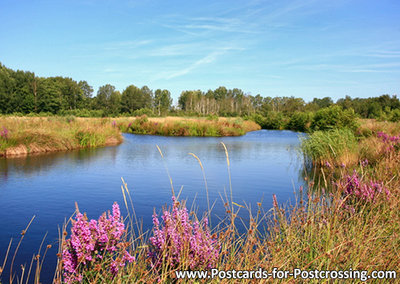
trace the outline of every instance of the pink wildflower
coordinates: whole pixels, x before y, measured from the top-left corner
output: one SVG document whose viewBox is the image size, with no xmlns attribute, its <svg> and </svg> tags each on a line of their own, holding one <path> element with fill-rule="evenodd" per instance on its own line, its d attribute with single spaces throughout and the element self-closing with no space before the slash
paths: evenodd
<svg viewBox="0 0 400 284">
<path fill-rule="evenodd" d="M 103 213 L 98 220 L 92 220 L 88 221 L 87 217 L 79 212 L 77 213 L 74 221 L 72 221 L 71 236 L 63 245 L 63 251 L 62 256 L 64 272 L 64 279 L 66 283 L 81 282 L 84 274 L 87 271 L 88 267 L 92 267 L 97 264 L 101 264 L 105 256 L 112 259 L 110 270 L 113 276 L 118 272 L 119 267 L 124 267 L 127 262 L 131 262 L 135 260 L 126 250 L 122 237 L 125 232 L 125 228 L 120 215 L 120 210 L 118 204 L 114 202 L 113 207 L 112 214 Z M 122 257 L 116 257 L 122 255 Z"/>
<path fill-rule="evenodd" d="M 176 268 L 184 264 L 188 265 L 190 269 L 209 268 L 214 266 L 219 256 L 219 246 L 216 239 L 211 236 L 208 226 L 208 222 L 205 217 L 202 222 L 194 221 L 190 221 L 188 212 L 185 206 L 180 206 L 174 197 L 172 212 L 165 210 L 161 218 L 163 222 L 163 226 L 161 226 L 156 214 L 153 215 L 153 235 L 150 239 L 151 247 L 149 254 L 152 262 L 152 266 L 158 268 L 162 267 L 162 261 L 165 261 L 169 265 Z"/>
</svg>

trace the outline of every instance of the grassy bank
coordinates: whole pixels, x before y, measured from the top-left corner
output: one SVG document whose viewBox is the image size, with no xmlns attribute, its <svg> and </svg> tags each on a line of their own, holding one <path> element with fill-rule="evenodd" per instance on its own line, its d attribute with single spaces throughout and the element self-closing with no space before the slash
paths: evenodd
<svg viewBox="0 0 400 284">
<path fill-rule="evenodd" d="M 316 165 L 351 166 L 357 165 L 360 161 L 367 160 L 374 165 L 379 162 L 386 153 L 393 147 L 397 147 L 395 141 L 390 141 L 389 137 L 397 137 L 400 132 L 400 123 L 390 122 L 382 122 L 371 119 L 359 120 L 360 126 L 354 131 L 347 128 L 337 128 L 329 130 L 312 132 L 306 139 L 303 139 L 302 148 L 304 154 L 310 158 Z M 388 136 L 386 139 L 384 136 Z M 396 140 L 396 138 L 391 139 Z"/>
<path fill-rule="evenodd" d="M 120 144 L 122 140 L 121 132 L 170 136 L 236 136 L 243 135 L 249 131 L 259 130 L 260 126 L 252 121 L 246 121 L 240 118 L 220 118 L 216 117 L 204 118 L 188 118 L 178 117 L 150 118 L 146 116 L 126 118 L 76 118 L 72 116 L 66 117 L 12 117 L 0 117 L 0 156 L 8 157 L 84 148 Z"/>
<path fill-rule="evenodd" d="M 112 121 L 108 119 L 88 118 L 62 117 L 49 117 L 45 118 L 37 117 L 0 117 L 0 156 L 10 157 L 14 156 L 59 151 L 63 151 L 82 148 L 103 146 L 110 145 L 115 145 L 122 142 L 122 137 L 119 129 L 112 125 Z"/>
<path fill-rule="evenodd" d="M 159 118 L 149 118 L 144 115 L 133 119 L 131 118 L 120 118 L 116 120 L 123 132 L 139 134 L 144 134 L 170 136 L 238 136 L 243 135 L 248 132 L 261 129 L 261 127 L 256 123 L 252 121 L 247 121 L 240 118 L 219 118 L 217 117 L 201 118 L 169 117 Z"/>
</svg>

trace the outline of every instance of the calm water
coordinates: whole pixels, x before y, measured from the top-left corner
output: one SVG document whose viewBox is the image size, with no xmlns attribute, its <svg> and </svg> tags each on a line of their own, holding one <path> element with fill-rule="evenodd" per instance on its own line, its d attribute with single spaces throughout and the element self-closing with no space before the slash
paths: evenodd
<svg viewBox="0 0 400 284">
<path fill-rule="evenodd" d="M 20 264 L 29 263 L 32 256 L 38 249 L 44 235 L 48 233 L 45 244 L 57 244 L 58 228 L 74 211 L 74 202 L 78 202 L 80 210 L 87 213 L 90 218 L 96 218 L 116 201 L 123 207 L 123 199 L 121 191 L 121 176 L 128 184 L 138 217 L 142 219 L 145 229 L 151 228 L 151 218 L 154 208 L 159 211 L 162 206 L 170 203 L 171 190 L 165 164 L 168 168 L 176 191 L 183 187 L 181 196 L 191 205 L 194 199 L 201 213 L 207 208 L 204 180 L 199 164 L 189 153 L 195 153 L 202 161 L 206 174 L 211 202 L 217 200 L 213 214 L 222 216 L 224 212 L 220 195 L 224 195 L 224 188 L 229 193 L 229 181 L 225 153 L 221 141 L 225 143 L 229 152 L 234 200 L 238 204 L 249 203 L 253 205 L 262 200 L 266 211 L 272 206 L 272 194 L 276 194 L 280 203 L 294 198 L 293 192 L 302 185 L 301 174 L 302 160 L 295 149 L 299 145 L 298 133 L 287 131 L 272 131 L 262 130 L 249 133 L 241 137 L 207 138 L 147 136 L 124 134 L 125 142 L 118 146 L 12 159 L 0 159 L 0 263 L 1 265 L 10 239 L 14 238 L 14 246 L 18 242 L 21 232 L 29 222 L 32 216 L 36 216 L 19 250 L 14 271 L 20 272 Z M 47 268 L 42 275 L 43 282 L 47 283 L 54 268 L 56 247 L 46 256 Z M 163 161 L 155 145 L 160 147 L 164 155 Z"/>
</svg>

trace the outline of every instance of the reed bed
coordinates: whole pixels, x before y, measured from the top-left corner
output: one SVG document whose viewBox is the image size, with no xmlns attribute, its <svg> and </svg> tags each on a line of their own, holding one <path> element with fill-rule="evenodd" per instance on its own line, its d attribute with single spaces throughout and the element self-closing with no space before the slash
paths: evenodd
<svg viewBox="0 0 400 284">
<path fill-rule="evenodd" d="M 240 118 L 232 118 L 228 119 L 224 118 L 179 118 L 175 117 L 157 118 L 148 118 L 145 115 L 134 119 L 123 119 L 117 120 L 120 127 L 124 132 L 139 134 L 144 134 L 170 136 L 238 136 L 243 135 L 250 131 L 260 130 L 261 128 L 258 124 L 252 121 L 247 121 Z"/>
<path fill-rule="evenodd" d="M 107 214 L 109 222 L 115 222 L 115 226 L 110 226 L 111 240 L 118 238 L 113 252 L 107 252 L 105 242 L 96 228 L 102 221 L 90 221 L 76 210 L 76 217 L 71 219 L 72 227 L 71 232 L 64 226 L 60 236 L 59 262 L 54 283 L 73 283 L 81 281 L 85 283 L 266 283 L 274 282 L 281 283 L 342 283 L 346 279 L 307 279 L 289 277 L 285 279 L 176 279 L 176 272 L 180 270 L 194 271 L 215 268 L 219 270 L 264 270 L 270 272 L 275 269 L 292 271 L 297 268 L 307 271 L 324 270 L 364 271 L 370 273 L 377 270 L 396 271 L 399 278 L 400 248 L 400 163 L 400 135 L 378 131 L 374 136 L 359 139 L 359 147 L 372 137 L 386 146 L 378 149 L 376 160 L 372 164 L 364 157 L 352 166 L 326 163 L 322 168 L 324 182 L 315 187 L 317 175 L 311 172 L 306 175 L 308 190 L 300 189 L 294 204 L 280 204 L 274 195 L 272 208 L 266 212 L 261 202 L 251 209 L 250 205 L 234 203 L 231 195 L 222 196 L 221 201 L 226 209 L 226 214 L 218 224 L 209 225 L 210 210 L 201 215 L 188 210 L 184 200 L 179 199 L 180 192 L 176 193 L 171 182 L 172 204 L 164 207 L 160 216 L 153 215 L 153 229 L 149 232 L 143 232 L 134 211 L 134 202 L 125 183 L 121 186 L 128 215 L 122 220 L 118 213 Z M 119 223 L 124 223 L 123 234 L 112 234 Z M 354 277 L 346 280 L 351 283 L 363 282 L 368 279 Z M 65 257 L 68 253 L 74 255 L 74 269 L 70 270 L 70 258 Z M 243 210 L 248 212 L 248 222 L 237 216 Z M 369 283 L 381 283 L 383 279 L 369 279 Z M 81 246 L 87 244 L 100 243 L 96 248 Z M 226 150 L 228 172 L 230 176 L 230 160 Z M 120 264 L 118 271 L 113 270 L 113 261 Z M 396 283 L 396 279 L 386 279 L 384 283 Z M 244 232 L 238 230 L 239 223 L 245 227 Z M 89 228 L 90 233 L 82 234 L 83 228 Z M 195 157 L 202 168 L 200 157 Z M 73 249 L 70 244 L 74 239 L 75 245 Z M 68 280 L 76 276 L 75 282 Z"/>
<path fill-rule="evenodd" d="M 0 129 L 1 133 L 0 142 L 0 156 L 10 157 L 12 156 L 68 150 L 109 145 L 114 145 L 122 142 L 122 137 L 118 128 L 114 125 L 110 119 L 90 118 L 60 117 L 0 117 Z"/>
</svg>

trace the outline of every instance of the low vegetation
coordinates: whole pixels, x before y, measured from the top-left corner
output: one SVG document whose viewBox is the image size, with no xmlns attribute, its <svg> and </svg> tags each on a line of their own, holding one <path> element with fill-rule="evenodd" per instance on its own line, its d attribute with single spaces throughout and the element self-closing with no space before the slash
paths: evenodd
<svg viewBox="0 0 400 284">
<path fill-rule="evenodd" d="M 46 117 L 42 118 L 36 117 L 0 117 L 1 136 L 0 139 L 0 156 L 10 157 L 11 156 L 68 150 L 109 145 L 115 145 L 122 142 L 122 137 L 118 128 L 114 127 L 109 119 L 100 119 L 90 118 L 86 119 L 69 116 L 70 117 Z"/>
<path fill-rule="evenodd" d="M 261 129 L 261 127 L 256 123 L 252 121 L 246 121 L 240 118 L 226 118 L 210 117 L 201 119 L 172 117 L 160 118 L 148 118 L 145 114 L 135 119 L 119 119 L 119 127 L 125 132 L 137 134 L 144 134 L 170 136 L 238 136 L 243 135 L 248 132 Z"/>
</svg>

